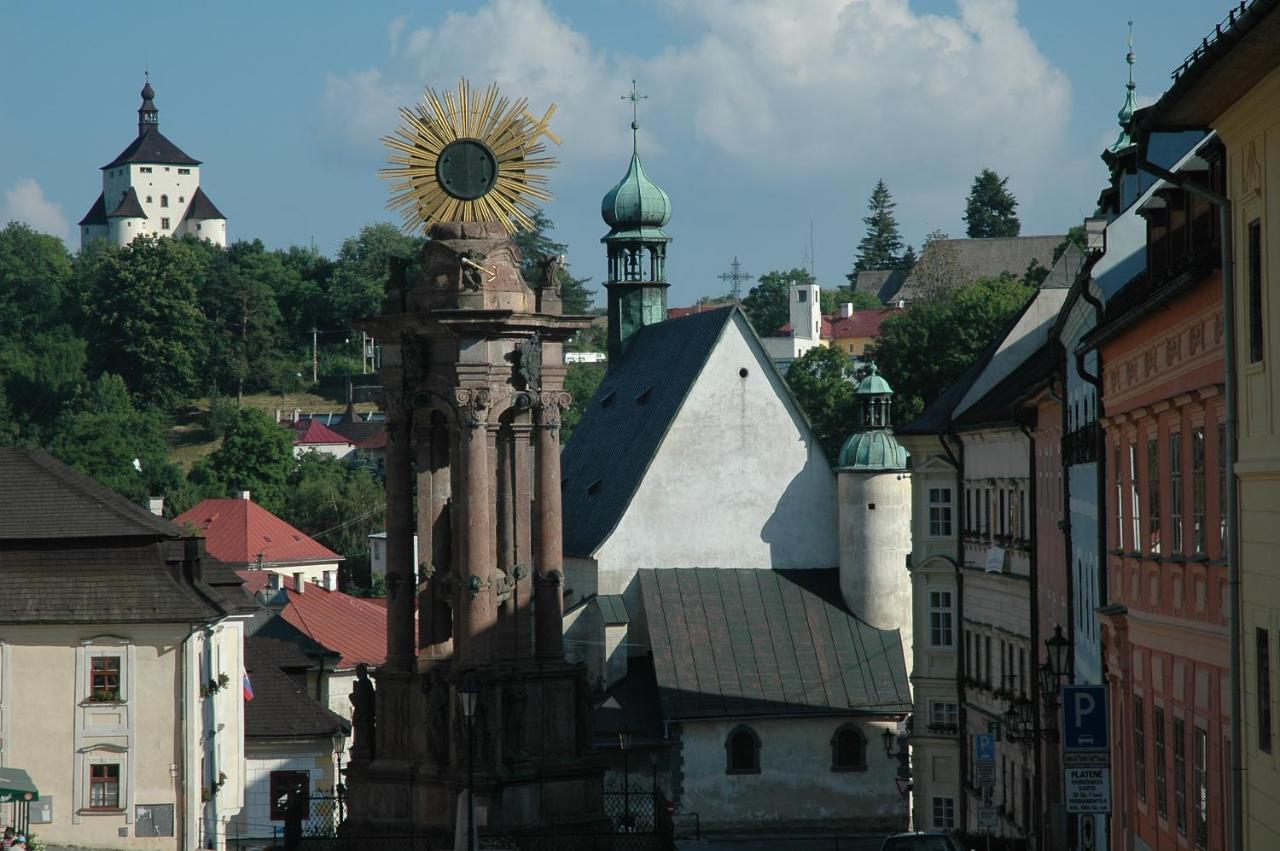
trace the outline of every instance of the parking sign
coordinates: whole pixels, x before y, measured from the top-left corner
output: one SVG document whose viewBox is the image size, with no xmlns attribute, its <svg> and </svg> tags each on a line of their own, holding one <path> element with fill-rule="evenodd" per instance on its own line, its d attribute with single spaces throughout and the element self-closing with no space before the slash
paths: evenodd
<svg viewBox="0 0 1280 851">
<path fill-rule="evenodd" d="M 989 763 L 994 764 L 995 760 L 995 736 L 990 733 L 984 733 L 974 735 L 974 759 L 976 764 Z"/>
<path fill-rule="evenodd" d="M 1063 744 L 1065 751 L 1109 751 L 1108 693 L 1106 685 L 1066 685 L 1061 690 Z"/>
</svg>

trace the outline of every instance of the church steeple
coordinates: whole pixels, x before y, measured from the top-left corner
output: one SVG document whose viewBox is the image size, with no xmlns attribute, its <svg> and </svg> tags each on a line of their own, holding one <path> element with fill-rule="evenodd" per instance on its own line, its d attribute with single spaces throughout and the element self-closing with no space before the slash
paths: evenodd
<svg viewBox="0 0 1280 851">
<path fill-rule="evenodd" d="M 857 404 L 857 430 L 846 441 L 841 449 L 836 466 L 838 470 L 873 471 L 906 470 L 908 453 L 895 439 L 891 430 L 892 390 L 887 381 L 879 375 L 876 365 L 871 363 L 868 374 L 859 384 L 855 392 Z"/>
<path fill-rule="evenodd" d="M 138 111 L 139 119 L 138 124 L 139 136 L 143 135 L 149 130 L 154 129 L 158 130 L 158 110 L 153 101 L 155 94 L 154 90 L 149 81 L 149 72 L 146 72 L 144 86 L 141 91 L 142 104 Z"/>
<path fill-rule="evenodd" d="M 626 175 L 602 199 L 602 217 L 611 230 L 601 240 L 607 246 L 608 274 L 605 286 L 608 293 L 608 341 L 609 361 L 612 365 L 622 356 L 631 337 L 642 327 L 666 319 L 666 282 L 665 271 L 666 245 L 672 240 L 662 229 L 671 217 L 671 202 L 666 193 L 646 175 L 638 154 L 638 103 L 647 97 L 638 92 L 633 81 L 632 90 L 621 98 L 631 102 L 633 109 L 633 153 Z"/>
<path fill-rule="evenodd" d="M 1117 153 L 1129 147 L 1133 144 L 1129 131 L 1133 116 L 1137 110 L 1137 105 L 1133 75 L 1133 68 L 1135 61 L 1135 55 L 1133 51 L 1133 22 L 1129 21 L 1128 48 L 1126 60 L 1129 67 L 1125 101 L 1117 115 L 1120 126 L 1120 132 L 1117 138 L 1107 150 Z"/>
</svg>

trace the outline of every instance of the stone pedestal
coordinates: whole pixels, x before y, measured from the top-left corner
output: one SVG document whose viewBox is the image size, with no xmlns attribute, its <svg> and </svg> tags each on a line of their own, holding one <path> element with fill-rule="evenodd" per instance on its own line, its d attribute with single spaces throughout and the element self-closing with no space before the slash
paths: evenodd
<svg viewBox="0 0 1280 851">
<path fill-rule="evenodd" d="M 520 278 L 520 253 L 499 225 L 437 224 L 416 263 L 393 265 L 381 318 L 362 323 L 383 348 L 382 378 L 388 422 L 387 473 L 388 660 L 372 674 L 374 696 L 360 698 L 373 709 L 362 713 L 347 774 L 350 813 L 342 831 L 349 836 L 455 835 L 459 795 L 468 784 L 468 726 L 457 694 L 461 685 L 475 683 L 473 793 L 488 833 L 535 831 L 556 825 L 579 832 L 603 825 L 603 765 L 591 751 L 585 676 L 564 660 L 559 441 L 560 417 L 571 401 L 564 389 L 563 343 L 590 319 L 561 316 L 551 266 L 541 289 L 533 290 Z M 419 564 L 412 557 L 416 529 Z"/>
</svg>

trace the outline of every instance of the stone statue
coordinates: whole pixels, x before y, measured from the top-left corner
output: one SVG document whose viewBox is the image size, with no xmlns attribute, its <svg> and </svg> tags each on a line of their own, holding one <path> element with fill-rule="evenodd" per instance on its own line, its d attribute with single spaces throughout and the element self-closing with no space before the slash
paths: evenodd
<svg viewBox="0 0 1280 851">
<path fill-rule="evenodd" d="M 352 725 L 354 733 L 354 739 L 351 751 L 351 759 L 352 763 L 372 761 L 376 754 L 376 697 L 373 684 L 369 678 L 367 664 L 361 663 L 356 666 L 357 677 L 349 698 L 353 708 Z"/>
<path fill-rule="evenodd" d="M 548 255 L 542 262 L 540 267 L 539 288 L 545 290 L 551 290 L 556 296 L 560 295 L 559 271 L 564 267 L 565 255 Z"/>
</svg>

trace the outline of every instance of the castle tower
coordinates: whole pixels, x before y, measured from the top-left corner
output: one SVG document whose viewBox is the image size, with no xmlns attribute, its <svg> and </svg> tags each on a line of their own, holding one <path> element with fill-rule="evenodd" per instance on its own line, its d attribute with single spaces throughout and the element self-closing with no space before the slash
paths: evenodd
<svg viewBox="0 0 1280 851">
<path fill-rule="evenodd" d="M 589 829 L 603 820 L 603 765 L 592 755 L 585 676 L 564 656 L 560 421 L 571 400 L 564 387 L 563 343 L 590 322 L 590 317 L 562 316 L 554 261 L 546 265 L 536 288 L 522 280 L 520 250 L 499 221 L 441 221 L 430 211 L 420 213 L 429 237 L 415 261 L 393 262 L 380 317 L 359 323 L 382 345 L 381 383 L 387 419 L 386 459 L 387 655 L 385 664 L 357 683 L 353 696 L 355 737 L 348 774 L 350 814 L 342 830 L 350 837 L 401 836 L 450 837 L 465 848 L 468 776 L 474 774 L 475 823 L 483 832 L 519 833 L 556 825 L 571 831 Z M 488 138 L 455 137 L 426 168 L 449 215 L 458 215 L 456 197 L 473 201 L 507 178 L 493 152 L 508 140 L 496 132 Z M 518 114 L 505 126 L 529 152 L 539 131 Z M 472 695 L 471 724 L 461 695 Z"/>
<path fill-rule="evenodd" d="M 896 441 L 891 430 L 892 389 L 872 363 L 868 374 L 857 387 L 857 429 L 847 440 L 840 451 L 837 467 L 839 510 L 840 586 L 843 599 L 851 611 L 862 620 L 880 629 L 900 629 L 910 675 L 912 639 L 911 585 L 906 560 L 911 548 L 911 493 L 907 451 Z"/>
<path fill-rule="evenodd" d="M 633 81 L 632 91 L 624 97 L 633 104 L 633 154 L 625 177 L 605 195 L 602 201 L 602 217 L 611 230 L 600 240 L 607 246 L 608 270 L 606 282 L 608 322 L 608 360 L 611 368 L 625 352 L 630 339 L 639 328 L 666 320 L 666 246 L 672 240 L 663 230 L 671 216 L 671 202 L 666 193 L 646 175 L 638 155 L 638 101 L 646 97 L 637 92 Z"/>
</svg>

